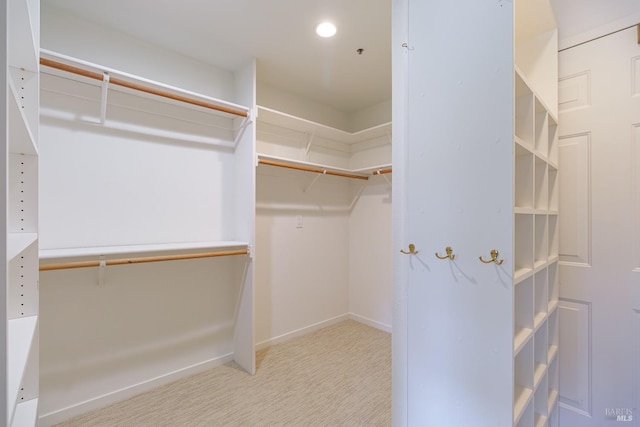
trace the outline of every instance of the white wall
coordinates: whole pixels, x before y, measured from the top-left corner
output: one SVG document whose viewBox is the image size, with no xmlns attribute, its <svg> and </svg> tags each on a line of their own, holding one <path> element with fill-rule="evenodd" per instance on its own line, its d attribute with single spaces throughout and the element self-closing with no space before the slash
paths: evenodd
<svg viewBox="0 0 640 427">
<path fill-rule="evenodd" d="M 41 10 L 41 48 L 54 51 L 122 71 L 141 76 L 167 84 L 226 100 L 235 101 L 234 84 L 234 76 L 232 72 L 216 68 L 179 53 L 165 49 L 87 21 L 44 3 Z"/>
<path fill-rule="evenodd" d="M 343 178 L 324 176 L 305 193 L 304 189 L 313 180 L 314 174 L 267 166 L 259 166 L 257 179 L 256 252 L 256 342 L 261 345 L 287 338 L 347 315 L 349 307 L 349 215 L 347 208 L 350 202 L 348 185 Z"/>
<path fill-rule="evenodd" d="M 320 123 L 339 129 L 349 131 L 350 128 L 349 117 L 346 113 L 282 90 L 274 88 L 258 81 L 257 102 L 259 105 L 264 106 L 302 118 Z"/>
<path fill-rule="evenodd" d="M 349 217 L 349 239 L 350 243 L 349 268 L 349 312 L 358 320 L 391 333 L 393 285 L 391 261 L 392 257 L 391 208 L 391 184 L 386 181 L 382 175 L 371 178 L 364 188 Z M 359 191 L 358 184 L 352 183 L 354 193 Z"/>
</svg>

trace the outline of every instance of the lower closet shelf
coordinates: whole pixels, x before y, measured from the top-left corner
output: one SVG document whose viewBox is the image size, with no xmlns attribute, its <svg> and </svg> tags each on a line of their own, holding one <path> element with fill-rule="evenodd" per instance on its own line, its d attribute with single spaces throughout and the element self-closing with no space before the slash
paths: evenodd
<svg viewBox="0 0 640 427">
<path fill-rule="evenodd" d="M 55 263 L 49 262 L 40 264 L 41 271 L 91 267 L 101 267 L 109 265 L 118 265 L 203 258 L 238 255 L 249 255 L 249 246 L 247 242 L 227 241 L 210 242 L 177 243 L 163 244 L 116 246 L 76 248 L 46 249 L 40 251 L 40 260 L 54 261 L 59 260 L 64 262 Z M 147 253 L 147 256 L 138 256 L 130 258 L 106 259 L 106 256 L 121 256 Z M 86 260 L 71 262 L 70 259 L 84 259 L 91 257 L 102 257 L 98 260 Z"/>
</svg>

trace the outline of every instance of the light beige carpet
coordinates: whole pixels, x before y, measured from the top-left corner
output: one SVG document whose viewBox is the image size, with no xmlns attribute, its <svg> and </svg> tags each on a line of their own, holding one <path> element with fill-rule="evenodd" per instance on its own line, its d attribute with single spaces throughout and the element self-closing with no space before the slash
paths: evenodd
<svg viewBox="0 0 640 427">
<path fill-rule="evenodd" d="M 178 381 L 105 408 L 80 416 L 58 425 L 68 427 L 81 427 L 213 426 L 391 426 L 391 336 L 387 333 L 349 320 L 257 352 L 257 374 L 251 377 L 233 363 Z"/>
</svg>

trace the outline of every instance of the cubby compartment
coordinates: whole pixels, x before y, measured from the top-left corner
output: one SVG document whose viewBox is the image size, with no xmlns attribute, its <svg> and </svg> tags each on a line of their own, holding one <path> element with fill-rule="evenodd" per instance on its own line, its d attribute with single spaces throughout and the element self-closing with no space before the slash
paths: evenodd
<svg viewBox="0 0 640 427">
<path fill-rule="evenodd" d="M 535 151 L 546 158 L 548 154 L 548 143 L 549 137 L 548 130 L 548 114 L 545 108 L 536 97 L 535 102 Z"/>
<path fill-rule="evenodd" d="M 533 239 L 533 215 L 525 214 L 516 214 L 514 222 L 515 231 L 514 242 L 514 277 L 516 281 L 523 277 L 533 269 L 533 257 L 534 259 L 533 248 L 534 244 Z"/>
<path fill-rule="evenodd" d="M 539 268 L 545 265 L 547 261 L 548 242 L 547 241 L 548 236 L 547 233 L 547 215 L 535 215 L 535 225 L 534 244 L 535 248 L 534 259 L 534 268 Z"/>
<path fill-rule="evenodd" d="M 547 376 L 543 375 L 536 390 L 534 394 L 534 427 L 545 427 L 547 424 L 548 415 L 547 382 Z"/>
<path fill-rule="evenodd" d="M 533 199 L 534 189 L 533 175 L 534 177 L 534 157 L 532 153 L 517 142 L 515 145 L 515 203 L 515 208 L 532 208 L 534 205 Z"/>
<path fill-rule="evenodd" d="M 559 255 L 559 248 L 558 217 L 558 213 L 553 213 L 548 216 L 548 232 L 547 236 L 548 242 L 548 256 L 549 260 L 554 261 Z"/>
<path fill-rule="evenodd" d="M 515 75 L 515 135 L 523 144 L 532 149 L 534 148 L 534 94 L 517 72 Z"/>
<path fill-rule="evenodd" d="M 553 311 L 549 313 L 547 324 L 548 343 L 547 358 L 548 364 L 551 365 L 557 360 L 559 337 L 558 311 L 557 306 Z"/>
<path fill-rule="evenodd" d="M 548 307 L 547 311 L 551 312 L 558 306 L 559 294 L 559 282 L 558 261 L 551 263 L 548 268 L 548 274 L 547 278 L 548 282 Z"/>
<path fill-rule="evenodd" d="M 550 163 L 557 166 L 558 162 L 558 127 L 557 122 L 550 114 L 548 117 L 548 159 Z"/>
<path fill-rule="evenodd" d="M 548 421 L 548 427 L 558 427 L 559 423 L 558 418 L 558 408 L 555 404 L 549 412 Z"/>
<path fill-rule="evenodd" d="M 531 426 L 533 422 L 533 405 L 531 405 L 533 396 L 533 375 L 534 357 L 533 340 L 529 340 L 522 350 L 515 356 L 514 371 L 514 421 L 518 426 L 523 425 Z M 525 424 L 521 424 L 524 420 Z"/>
<path fill-rule="evenodd" d="M 530 277 L 525 280 L 515 285 L 514 296 L 514 353 L 518 354 L 521 350 L 524 344 L 530 341 L 534 326 L 533 291 L 533 277 Z"/>
<path fill-rule="evenodd" d="M 549 211 L 554 212 L 558 212 L 559 200 L 558 172 L 557 168 L 550 164 L 549 163 L 547 172 L 548 192 L 548 207 Z"/>
<path fill-rule="evenodd" d="M 536 390 L 543 389 L 546 395 L 546 384 L 542 387 L 540 384 L 547 371 L 547 330 L 544 325 L 535 332 L 534 339 L 534 387 Z"/>
<path fill-rule="evenodd" d="M 547 269 L 544 269 L 534 274 L 534 328 L 537 328 L 546 318 L 548 306 L 547 285 Z"/>
<path fill-rule="evenodd" d="M 517 427 L 534 427 L 534 409 L 532 404 L 530 404 L 526 409 L 517 423 Z"/>
<path fill-rule="evenodd" d="M 8 163 L 9 175 L 9 217 L 8 224 L 9 232 L 14 233 L 37 233 L 38 225 L 38 158 L 34 156 L 15 154 L 10 154 Z"/>
<path fill-rule="evenodd" d="M 535 159 L 535 172 L 534 195 L 534 207 L 538 210 L 546 210 L 548 207 L 548 190 L 547 165 L 544 160 L 536 156 Z"/>
</svg>

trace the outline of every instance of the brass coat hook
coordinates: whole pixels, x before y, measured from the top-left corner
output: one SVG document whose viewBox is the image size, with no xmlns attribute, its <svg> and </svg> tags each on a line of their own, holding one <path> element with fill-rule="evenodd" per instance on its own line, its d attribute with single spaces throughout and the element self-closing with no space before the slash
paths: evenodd
<svg viewBox="0 0 640 427">
<path fill-rule="evenodd" d="M 504 261 L 504 259 L 502 259 L 498 260 L 499 253 L 497 250 L 493 249 L 490 251 L 491 259 L 489 260 L 484 260 L 481 255 L 478 259 L 482 262 L 488 264 L 493 262 L 497 264 L 497 265 L 501 265 Z"/>
<path fill-rule="evenodd" d="M 415 249 L 415 245 L 412 243 L 410 243 L 408 247 L 409 250 L 408 251 L 402 250 L 400 250 L 401 253 L 406 254 L 411 254 L 416 255 L 420 251 L 416 251 Z"/>
<path fill-rule="evenodd" d="M 449 246 L 445 248 L 446 255 L 445 256 L 439 255 L 436 251 L 435 255 L 437 258 L 442 259 L 447 259 L 454 260 L 456 255 L 454 253 L 453 255 L 452 248 Z"/>
</svg>

